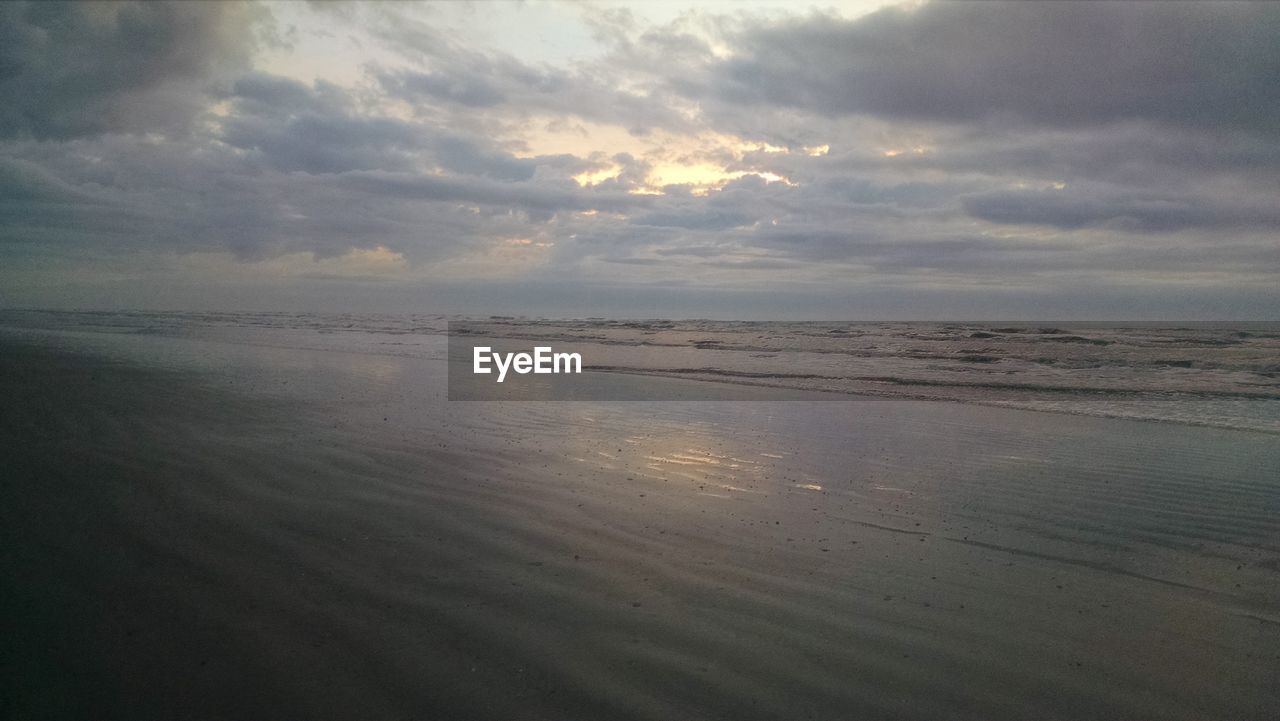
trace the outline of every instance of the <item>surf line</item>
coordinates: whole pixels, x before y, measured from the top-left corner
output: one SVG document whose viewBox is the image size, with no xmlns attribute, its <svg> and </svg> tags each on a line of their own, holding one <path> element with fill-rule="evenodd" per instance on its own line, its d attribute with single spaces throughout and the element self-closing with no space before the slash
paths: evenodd
<svg viewBox="0 0 1280 721">
<path fill-rule="evenodd" d="M 533 348 L 533 353 L 508 353 L 494 352 L 490 346 L 474 346 L 473 351 L 473 374 L 492 374 L 494 370 L 490 363 L 497 369 L 497 382 L 502 383 L 510 369 L 521 375 L 529 374 L 581 373 L 582 360 L 580 353 L 555 353 L 550 346 L 538 346 Z"/>
</svg>

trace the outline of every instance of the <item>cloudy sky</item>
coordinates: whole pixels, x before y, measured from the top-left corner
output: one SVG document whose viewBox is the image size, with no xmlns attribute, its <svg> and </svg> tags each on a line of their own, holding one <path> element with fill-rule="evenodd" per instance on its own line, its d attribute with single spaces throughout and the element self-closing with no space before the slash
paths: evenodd
<svg viewBox="0 0 1280 721">
<path fill-rule="evenodd" d="M 962 4 L 861 2 L 805 8 L 797 3 L 634 3 L 531 3 L 0 4 L 0 306 L 113 308 L 264 309 L 760 318 L 1279 318 L 1280 311 L 1280 4 Z"/>
</svg>

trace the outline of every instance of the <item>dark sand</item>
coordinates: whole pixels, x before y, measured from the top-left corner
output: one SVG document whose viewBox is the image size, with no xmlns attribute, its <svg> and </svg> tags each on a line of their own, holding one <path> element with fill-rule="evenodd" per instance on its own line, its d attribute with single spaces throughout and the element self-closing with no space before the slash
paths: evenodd
<svg viewBox="0 0 1280 721">
<path fill-rule="evenodd" d="M 349 353 L 242 347 L 173 338 L 37 339 L 0 334 L 0 453 L 4 615 L 2 716 L 11 719 L 940 719 L 1272 719 L 1280 714 L 1280 442 L 1268 434 L 913 401 L 821 403 L 445 403 L 439 362 Z"/>
</svg>

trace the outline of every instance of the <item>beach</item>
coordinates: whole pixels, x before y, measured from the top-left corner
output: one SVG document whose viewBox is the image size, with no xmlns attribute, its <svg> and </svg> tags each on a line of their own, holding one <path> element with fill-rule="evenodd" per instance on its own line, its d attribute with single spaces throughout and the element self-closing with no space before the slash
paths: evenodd
<svg viewBox="0 0 1280 721">
<path fill-rule="evenodd" d="M 450 403 L 439 327 L 394 335 L 244 324 L 241 318 L 230 331 L 174 323 L 107 328 L 33 323 L 0 331 L 0 452 L 3 456 L 4 704 L 6 718 L 811 719 L 1265 719 L 1280 711 L 1280 444 L 1267 428 L 1209 427 L 1169 419 L 1129 419 L 901 397 L 816 402 L 771 400 L 770 389 L 735 385 L 735 401 Z M 656 389 L 701 381 L 684 377 L 599 373 Z"/>
</svg>

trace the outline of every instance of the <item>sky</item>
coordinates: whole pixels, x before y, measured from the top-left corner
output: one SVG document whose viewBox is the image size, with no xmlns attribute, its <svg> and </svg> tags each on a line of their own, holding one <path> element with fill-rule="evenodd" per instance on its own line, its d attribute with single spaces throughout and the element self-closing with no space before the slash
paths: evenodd
<svg viewBox="0 0 1280 721">
<path fill-rule="evenodd" d="M 258 310 L 764 319 L 1280 319 L 1280 4 L 1098 3 L 699 2 L 573 3 L 532 1 L 507 3 L 0 3 L 0 307 Z"/>
</svg>

